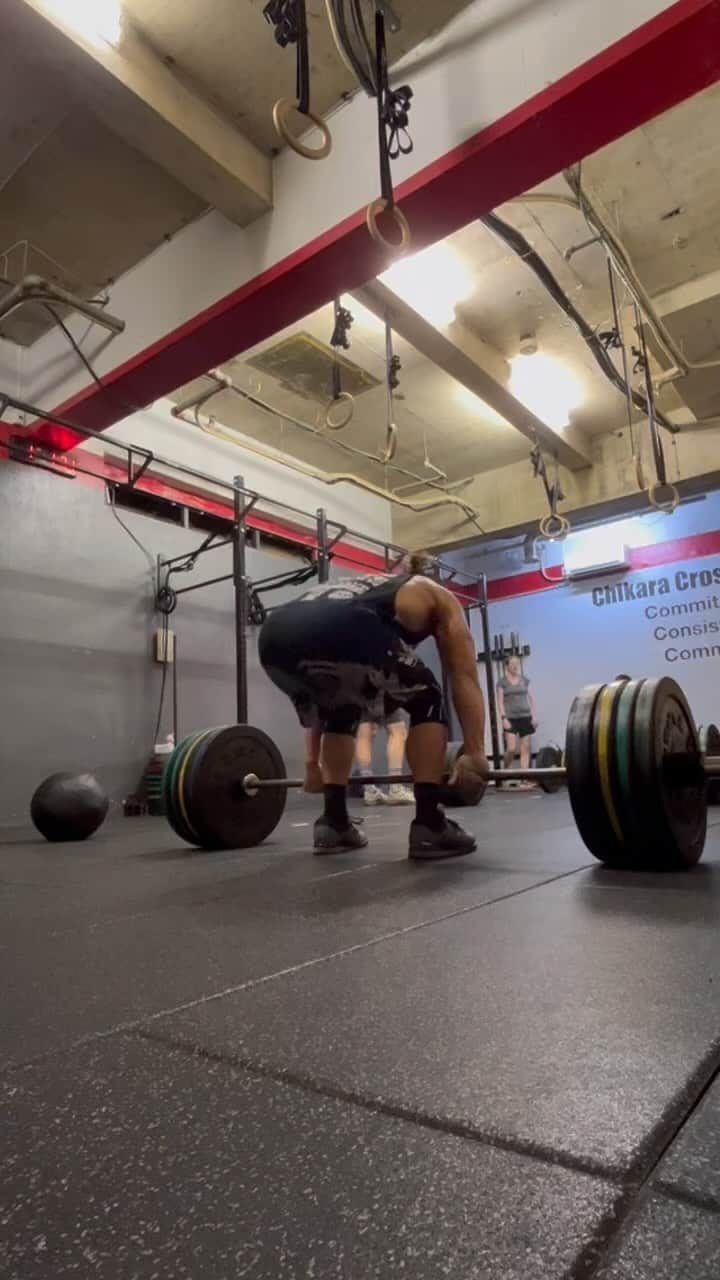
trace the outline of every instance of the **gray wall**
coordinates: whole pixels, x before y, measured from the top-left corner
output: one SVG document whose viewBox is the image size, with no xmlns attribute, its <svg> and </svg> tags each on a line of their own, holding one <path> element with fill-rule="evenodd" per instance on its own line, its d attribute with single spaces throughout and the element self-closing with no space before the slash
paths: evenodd
<svg viewBox="0 0 720 1280">
<path fill-rule="evenodd" d="M 204 535 L 123 511 L 122 517 L 149 552 L 149 560 L 115 520 L 102 490 L 11 463 L 0 468 L 0 622 L 0 825 L 26 821 L 31 794 L 41 778 L 58 769 L 92 769 L 117 801 L 135 788 L 152 746 L 162 669 L 151 661 L 152 633 L 161 621 L 153 612 L 154 574 L 151 564 L 158 552 L 170 556 L 196 547 Z M 234 645 L 232 584 L 228 583 L 183 597 L 169 623 L 178 635 L 180 735 L 211 725 L 235 721 Z M 249 720 L 271 733 L 285 755 L 289 772 L 295 772 L 302 761 L 301 735 L 289 703 L 258 669 L 254 631 L 249 649 Z M 297 561 L 264 552 L 248 551 L 248 572 L 256 578 L 296 567 Z M 229 547 L 202 557 L 195 579 L 231 571 Z M 168 687 L 162 733 L 171 730 L 171 699 Z M 297 588 L 265 597 L 267 603 L 292 597 Z"/>
</svg>

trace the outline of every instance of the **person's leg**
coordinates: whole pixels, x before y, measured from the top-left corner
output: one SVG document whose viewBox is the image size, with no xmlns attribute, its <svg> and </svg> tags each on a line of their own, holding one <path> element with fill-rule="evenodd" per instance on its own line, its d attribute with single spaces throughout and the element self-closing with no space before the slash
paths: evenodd
<svg viewBox="0 0 720 1280">
<path fill-rule="evenodd" d="M 505 740 L 504 765 L 506 769 L 511 768 L 515 760 L 518 747 L 518 739 L 516 734 L 506 731 L 504 736 Z"/>
<path fill-rule="evenodd" d="M 355 759 L 360 775 L 370 776 L 372 772 L 372 755 L 373 727 L 368 721 L 363 721 L 359 727 L 356 739 L 355 754 Z"/>
<path fill-rule="evenodd" d="M 352 723 L 352 716 L 347 717 L 347 728 L 343 716 L 326 718 L 322 742 L 321 764 L 324 783 L 324 813 L 316 822 L 314 830 L 314 847 L 316 853 L 331 853 L 366 846 L 367 838 L 351 821 L 347 807 L 347 790 L 349 778 L 355 756 L 355 736 L 357 722 Z"/>
<path fill-rule="evenodd" d="M 387 721 L 387 756 L 388 774 L 393 775 L 402 775 L 408 735 L 408 730 L 403 719 Z"/>
<path fill-rule="evenodd" d="M 365 719 L 359 726 L 356 742 L 355 760 L 361 779 L 370 777 L 373 772 L 373 743 L 376 731 L 376 725 Z M 383 792 L 376 785 L 365 782 L 363 786 L 363 799 L 365 804 L 371 806 L 382 804 L 385 799 Z"/>
<path fill-rule="evenodd" d="M 404 650 L 399 655 L 386 695 L 407 711 L 410 717 L 410 727 L 406 747 L 407 755 L 414 782 L 416 814 L 410 828 L 409 857 L 414 860 L 438 859 L 459 856 L 473 851 L 476 847 L 474 838 L 446 816 L 440 805 L 441 783 L 444 775 L 448 729 L 442 691 L 434 675 L 416 656 Z"/>
<path fill-rule="evenodd" d="M 520 738 L 520 767 L 523 769 L 529 769 L 530 765 L 531 743 L 531 735 L 527 735 Z"/>
<path fill-rule="evenodd" d="M 387 739 L 387 758 L 388 774 L 399 779 L 403 772 L 408 734 L 408 729 L 404 718 L 401 713 L 393 713 L 386 723 Z M 409 805 L 414 803 L 414 793 L 400 781 L 390 783 L 387 799 L 389 803 L 396 805 Z"/>
</svg>

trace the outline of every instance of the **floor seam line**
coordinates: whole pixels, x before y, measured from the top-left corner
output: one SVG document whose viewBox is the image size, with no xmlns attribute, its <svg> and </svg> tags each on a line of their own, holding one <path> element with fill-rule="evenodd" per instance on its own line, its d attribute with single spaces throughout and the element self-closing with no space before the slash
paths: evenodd
<svg viewBox="0 0 720 1280">
<path fill-rule="evenodd" d="M 239 1055 L 227 1054 L 137 1026 L 127 1035 L 161 1047 L 166 1050 L 240 1071 L 254 1078 L 297 1089 L 305 1093 L 353 1106 L 372 1114 L 400 1120 L 436 1132 L 474 1142 L 481 1146 L 532 1160 L 543 1165 L 562 1169 L 620 1187 L 625 1186 L 626 1176 L 616 1167 L 575 1157 L 569 1153 L 478 1129 L 470 1124 L 407 1107 L 401 1103 L 381 1099 L 297 1072 Z"/>
<path fill-rule="evenodd" d="M 578 874 L 587 868 L 583 865 L 487 900 L 458 908 L 431 919 L 420 921 L 324 955 L 315 957 L 273 972 L 165 1009 L 123 1022 L 109 1028 L 88 1033 L 66 1046 L 53 1049 L 19 1062 L 9 1061 L 0 1065 L 0 1076 L 14 1070 L 25 1069 L 55 1057 L 70 1053 L 89 1044 L 159 1021 L 293 975 L 332 961 L 342 959 L 381 944 L 483 909 L 508 901 Z"/>
</svg>

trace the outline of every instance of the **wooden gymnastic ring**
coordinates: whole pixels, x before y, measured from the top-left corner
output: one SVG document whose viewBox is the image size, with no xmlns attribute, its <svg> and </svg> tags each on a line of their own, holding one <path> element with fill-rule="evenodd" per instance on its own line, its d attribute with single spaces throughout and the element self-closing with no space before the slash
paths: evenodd
<svg viewBox="0 0 720 1280">
<path fill-rule="evenodd" d="M 366 223 L 371 237 L 384 248 L 401 254 L 407 251 L 411 243 L 411 234 L 409 225 L 401 209 L 395 204 L 390 205 L 383 197 L 379 197 L 368 205 L 366 212 Z M 400 232 L 400 239 L 398 243 L 387 240 L 380 230 L 378 222 L 378 215 L 386 211 L 394 220 Z"/>
<path fill-rule="evenodd" d="M 327 406 L 325 414 L 324 424 L 327 429 L 334 431 L 340 430 L 349 424 L 354 414 L 354 397 L 348 392 L 341 391 L 338 395 L 331 400 Z M 341 420 L 332 419 L 332 411 L 335 406 L 339 406 L 344 403 L 345 406 Z"/>
<path fill-rule="evenodd" d="M 571 526 L 567 518 L 556 513 L 557 514 L 550 514 L 542 518 L 539 523 L 539 531 L 542 537 L 549 541 L 563 541 L 570 531 Z"/>
<path fill-rule="evenodd" d="M 677 507 L 680 501 L 680 495 L 675 485 L 669 482 L 664 484 L 658 481 L 647 488 L 647 495 L 650 505 L 656 510 L 668 514 L 672 514 Z M 656 497 L 657 490 L 668 490 L 670 494 L 667 500 L 659 501 Z"/>
<path fill-rule="evenodd" d="M 273 108 L 273 121 L 277 134 L 299 155 L 310 160 L 319 160 L 328 156 L 332 149 L 332 138 L 329 130 L 325 122 L 321 117 L 310 111 L 305 113 L 299 112 L 298 105 L 294 101 L 284 98 L 277 101 Z M 322 142 L 319 148 L 312 148 L 303 143 L 290 129 L 287 121 L 292 112 L 298 113 L 302 118 L 315 126 L 322 135 Z"/>
</svg>

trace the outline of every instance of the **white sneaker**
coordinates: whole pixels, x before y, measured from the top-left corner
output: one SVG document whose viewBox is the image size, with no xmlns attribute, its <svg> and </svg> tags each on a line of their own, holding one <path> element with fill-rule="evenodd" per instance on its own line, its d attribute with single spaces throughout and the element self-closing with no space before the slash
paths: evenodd
<svg viewBox="0 0 720 1280">
<path fill-rule="evenodd" d="M 375 806 L 384 804 L 386 801 L 386 797 L 382 791 L 375 784 L 369 784 L 364 786 L 363 791 L 363 801 L 366 806 Z"/>
<path fill-rule="evenodd" d="M 414 792 L 409 788 L 402 784 L 392 784 L 387 795 L 386 802 L 392 805 L 413 805 L 415 802 Z"/>
</svg>

